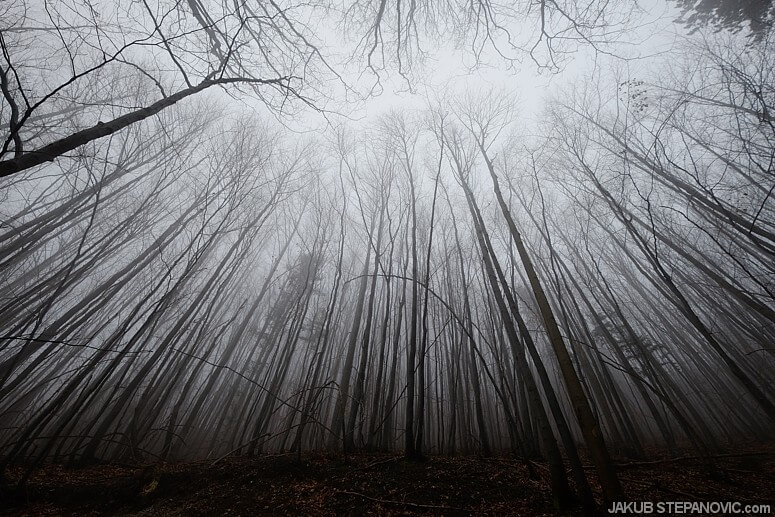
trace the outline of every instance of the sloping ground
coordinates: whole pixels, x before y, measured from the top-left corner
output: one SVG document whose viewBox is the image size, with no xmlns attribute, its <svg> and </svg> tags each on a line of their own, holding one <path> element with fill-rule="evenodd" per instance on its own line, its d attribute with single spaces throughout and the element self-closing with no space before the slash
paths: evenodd
<svg viewBox="0 0 775 517">
<path fill-rule="evenodd" d="M 227 515 L 553 515 L 545 466 L 535 463 L 538 479 L 531 479 L 524 465 L 512 458 L 433 457 L 423 462 L 408 462 L 396 456 L 361 454 L 348 457 L 312 454 L 303 456 L 285 455 L 225 459 L 216 463 L 204 462 L 156 467 L 139 467 L 103 465 L 77 469 L 48 466 L 32 475 L 24 494 L 4 493 L 0 502 L 0 513 L 10 515 L 123 515 L 127 516 L 158 515 L 172 516 Z M 775 503 L 775 449 L 738 451 L 714 458 L 716 469 L 712 474 L 695 458 L 620 464 L 620 473 L 629 501 L 737 501 L 750 504 Z M 9 471 L 11 479 L 21 474 L 21 468 Z"/>
</svg>

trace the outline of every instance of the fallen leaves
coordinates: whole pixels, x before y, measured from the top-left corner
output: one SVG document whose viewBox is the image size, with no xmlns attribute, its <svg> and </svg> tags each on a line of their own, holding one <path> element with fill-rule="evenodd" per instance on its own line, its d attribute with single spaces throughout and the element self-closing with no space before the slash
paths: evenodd
<svg viewBox="0 0 775 517">
<path fill-rule="evenodd" d="M 249 458 L 229 457 L 214 465 L 207 462 L 173 465 L 137 466 L 97 465 L 79 469 L 70 469 L 55 465 L 46 466 L 32 476 L 24 498 L 0 500 L 0 512 L 15 515 L 119 515 L 123 516 L 276 515 L 553 515 L 548 479 L 530 480 L 525 464 L 512 458 L 445 457 L 435 456 L 423 462 L 409 462 L 394 454 L 351 454 L 345 459 L 335 454 L 311 453 L 298 458 L 294 455 L 278 455 Z M 630 501 L 731 500 L 752 503 L 763 503 L 775 500 L 775 449 L 763 447 L 760 451 L 714 457 L 715 475 L 698 458 L 666 459 L 628 463 L 620 474 Z M 7 472 L 11 480 L 23 470 L 18 467 Z M 593 477 L 592 487 L 599 491 Z"/>
</svg>

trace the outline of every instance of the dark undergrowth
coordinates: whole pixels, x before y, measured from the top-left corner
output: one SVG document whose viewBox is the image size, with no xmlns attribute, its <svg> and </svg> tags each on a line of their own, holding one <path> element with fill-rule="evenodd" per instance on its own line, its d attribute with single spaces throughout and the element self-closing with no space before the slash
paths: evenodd
<svg viewBox="0 0 775 517">
<path fill-rule="evenodd" d="M 546 467 L 540 463 L 533 463 L 536 476 L 531 477 L 524 463 L 511 457 L 430 457 L 424 461 L 410 462 L 396 455 L 376 454 L 335 455 L 311 452 L 300 457 L 292 454 L 162 465 L 122 465 L 106 464 L 77 468 L 48 465 L 33 473 L 22 492 L 8 488 L 23 473 L 23 465 L 9 468 L 0 506 L 3 515 L 136 515 L 194 516 L 205 515 L 554 515 Z M 619 473 L 629 501 L 736 501 L 746 504 L 775 503 L 775 447 L 756 447 L 719 454 L 712 458 L 713 468 L 689 454 L 679 458 L 619 462 Z M 593 479 L 593 490 L 600 493 Z"/>
</svg>

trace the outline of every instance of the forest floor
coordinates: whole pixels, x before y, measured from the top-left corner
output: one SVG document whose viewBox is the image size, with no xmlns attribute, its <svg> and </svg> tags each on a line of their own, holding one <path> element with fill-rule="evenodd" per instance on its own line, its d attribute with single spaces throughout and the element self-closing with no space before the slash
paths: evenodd
<svg viewBox="0 0 775 517">
<path fill-rule="evenodd" d="M 409 462 L 395 455 L 377 454 L 335 455 L 322 454 L 288 454 L 160 466 L 97 465 L 78 469 L 49 465 L 33 473 L 23 494 L 0 493 L 0 515 L 72 515 L 173 516 L 236 515 L 554 515 L 545 465 L 534 463 L 538 478 L 532 480 L 523 462 L 506 456 L 493 458 L 433 456 L 422 462 Z M 629 501 L 735 501 L 745 504 L 775 504 L 775 447 L 756 447 L 716 456 L 714 474 L 694 457 L 619 463 L 619 473 Z M 6 473 L 10 481 L 21 474 L 22 468 L 12 468 Z"/>
</svg>

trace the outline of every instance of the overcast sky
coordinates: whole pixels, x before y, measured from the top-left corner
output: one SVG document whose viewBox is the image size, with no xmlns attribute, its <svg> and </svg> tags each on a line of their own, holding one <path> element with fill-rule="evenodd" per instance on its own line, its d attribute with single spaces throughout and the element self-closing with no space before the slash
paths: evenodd
<svg viewBox="0 0 775 517">
<path fill-rule="evenodd" d="M 522 61 L 509 68 L 491 48 L 485 51 L 479 64 L 475 64 L 469 49 L 455 49 L 451 43 L 441 47 L 427 44 L 422 49 L 428 54 L 423 61 L 418 62 L 412 80 L 412 92 L 407 87 L 407 82 L 392 70 L 386 71 L 380 79 L 382 92 L 362 102 L 348 104 L 346 108 L 333 103 L 328 106 L 346 112 L 354 120 L 367 125 L 380 115 L 396 108 L 423 109 L 429 99 L 454 96 L 464 91 L 504 91 L 518 100 L 519 114 L 525 125 L 531 125 L 539 114 L 545 98 L 551 92 L 571 84 L 580 77 L 613 66 L 622 66 L 641 71 L 647 68 L 652 61 L 677 45 L 677 36 L 684 32 L 683 27 L 673 21 L 680 15 L 673 3 L 662 0 L 647 0 L 637 3 L 642 10 L 633 21 L 631 28 L 615 42 L 602 49 L 609 54 L 585 47 L 570 55 L 559 72 L 540 71 L 528 55 L 514 55 Z M 345 77 L 347 81 L 361 86 L 373 84 L 374 75 L 362 68 L 351 67 Z M 322 37 L 330 44 L 339 36 L 335 31 Z M 313 115 L 306 123 L 319 124 L 320 118 Z M 511 27 L 514 34 L 527 28 Z"/>
</svg>

